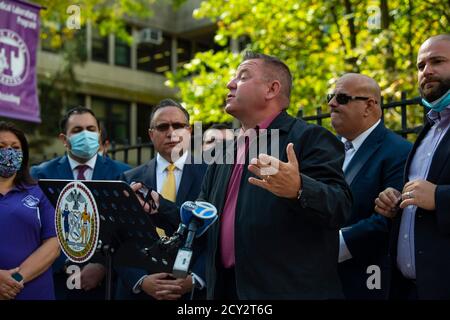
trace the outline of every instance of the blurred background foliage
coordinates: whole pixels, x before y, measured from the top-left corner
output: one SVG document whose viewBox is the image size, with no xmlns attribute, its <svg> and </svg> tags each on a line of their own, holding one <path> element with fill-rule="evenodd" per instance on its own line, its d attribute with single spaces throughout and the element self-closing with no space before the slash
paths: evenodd
<svg viewBox="0 0 450 320">
<path fill-rule="evenodd" d="M 218 27 L 215 41 L 224 47 L 220 52 L 199 53 L 176 73 L 167 73 L 168 85 L 178 88 L 180 97 L 195 121 L 217 122 L 228 121 L 232 118 L 223 112 L 224 98 L 227 92 L 226 84 L 235 71 L 240 59 L 239 52 L 249 49 L 277 56 L 287 63 L 295 77 L 289 114 L 296 115 L 301 108 L 304 115 L 312 114 L 319 106 L 327 113 L 325 94 L 331 90 L 336 79 L 345 72 L 360 72 L 372 77 L 381 85 L 385 100 L 398 100 L 403 90 L 409 98 L 418 95 L 416 75 L 416 56 L 420 45 L 427 37 L 448 31 L 450 23 L 450 1 L 436 0 L 301 0 L 204 0 L 193 15 L 198 18 L 208 18 L 216 22 Z M 388 111 L 385 119 L 394 130 L 400 128 L 399 114 L 395 111 Z M 419 107 L 407 115 L 411 123 L 421 123 L 423 114 Z M 330 122 L 324 122 L 328 128 Z"/>
<path fill-rule="evenodd" d="M 295 77 L 289 113 L 295 116 L 301 108 L 304 116 L 315 113 L 317 107 L 321 107 L 323 112 L 327 112 L 325 96 L 339 76 L 346 72 L 361 72 L 376 79 L 382 88 L 385 101 L 398 100 L 402 91 L 409 97 L 418 96 L 415 61 L 419 45 L 431 35 L 447 32 L 450 21 L 450 0 L 214 0 L 204 0 L 192 14 L 197 18 L 208 18 L 218 25 L 215 40 L 222 50 L 197 53 L 191 61 L 178 69 L 176 73 L 166 72 L 167 85 L 178 89 L 179 98 L 192 116 L 192 121 L 202 121 L 206 123 L 230 122 L 233 118 L 224 112 L 223 107 L 227 91 L 226 84 L 234 74 L 244 50 L 249 49 L 277 56 L 287 63 Z M 73 67 L 86 62 L 85 34 L 83 26 L 89 21 L 98 28 L 102 36 L 113 33 L 130 44 L 133 40 L 126 28 L 129 19 L 146 19 L 152 16 L 151 4 L 158 1 L 170 2 L 176 9 L 187 0 L 80 0 L 76 2 L 65 0 L 32 0 L 46 8 L 41 13 L 41 41 L 45 41 L 64 55 L 64 63 L 58 72 L 39 81 L 42 123 L 34 124 L 16 121 L 23 130 L 34 135 L 32 143 L 37 146 L 47 143 L 49 135 L 54 137 L 63 108 L 76 92 L 77 81 Z M 81 10 L 81 30 L 71 30 L 66 26 L 67 18 L 71 13 L 67 9 L 74 4 L 78 5 Z M 400 129 L 400 113 L 391 109 L 384 117 L 391 129 Z M 415 108 L 408 111 L 408 122 L 412 125 L 422 123 L 422 109 Z M 325 120 L 323 125 L 330 129 L 329 121 Z"/>
</svg>

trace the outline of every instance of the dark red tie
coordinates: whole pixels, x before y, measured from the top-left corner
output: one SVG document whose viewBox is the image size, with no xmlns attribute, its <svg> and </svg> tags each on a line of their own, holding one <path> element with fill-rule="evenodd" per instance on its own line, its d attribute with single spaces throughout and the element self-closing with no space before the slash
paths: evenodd
<svg viewBox="0 0 450 320">
<path fill-rule="evenodd" d="M 86 180 L 84 173 L 85 173 L 85 171 L 90 167 L 87 165 L 78 165 L 76 168 L 78 169 L 77 180 Z"/>
</svg>

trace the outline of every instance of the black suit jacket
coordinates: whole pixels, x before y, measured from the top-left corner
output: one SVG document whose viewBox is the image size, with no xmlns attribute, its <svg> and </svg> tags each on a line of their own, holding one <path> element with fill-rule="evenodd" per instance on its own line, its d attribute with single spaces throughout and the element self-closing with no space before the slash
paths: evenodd
<svg viewBox="0 0 450 320">
<path fill-rule="evenodd" d="M 186 163 L 183 168 L 182 176 L 176 198 L 176 205 L 179 207 L 186 201 L 197 199 L 207 166 L 204 164 L 193 164 L 193 159 L 190 157 L 190 163 Z M 133 294 L 131 289 L 142 276 L 148 273 L 144 270 L 133 268 L 117 268 L 119 276 L 119 280 L 116 298 L 121 300 L 128 299 L 147 299 L 150 297 L 144 293 L 138 294 Z M 121 179 L 127 183 L 136 182 L 142 182 L 153 190 L 157 190 L 156 179 L 156 157 L 152 160 L 134 169 L 127 171 L 122 175 Z M 203 279 L 205 279 L 205 260 L 203 250 L 204 244 L 199 244 L 198 239 L 194 243 L 194 263 L 192 267 L 192 271 Z M 163 219 L 158 219 L 155 215 L 150 216 L 155 220 L 155 224 L 164 229 L 167 234 L 172 234 L 178 225 L 179 221 L 179 213 L 177 212 L 175 219 L 169 222 Z M 201 298 L 201 293 L 196 295 L 196 298 Z"/>
<path fill-rule="evenodd" d="M 415 242 L 416 281 L 419 299 L 450 299 L 450 229 L 450 129 L 442 139 L 435 152 L 432 160 L 428 175 L 426 180 L 437 185 L 435 196 L 436 209 L 432 211 L 417 208 L 415 216 L 415 228 L 414 232 Z M 390 252 L 393 274 L 392 291 L 393 297 L 400 282 L 401 275 L 396 267 L 397 251 L 397 244 L 401 219 L 401 213 L 395 218 L 390 245 Z M 431 123 L 427 123 L 417 139 L 409 156 L 405 170 L 405 184 L 407 181 L 411 161 L 418 147 L 431 127 Z"/>
<path fill-rule="evenodd" d="M 383 281 L 385 277 L 384 273 L 386 268 L 389 233 L 389 220 L 374 212 L 374 201 L 382 191 L 389 187 L 401 190 L 403 183 L 403 174 L 406 160 L 412 144 L 393 132 L 385 128 L 384 124 L 380 122 L 363 143 L 355 154 L 344 172 L 346 180 L 350 187 L 353 198 L 353 203 L 350 218 L 342 230 L 343 238 L 353 258 L 339 264 L 339 273 L 346 298 L 351 299 L 382 299 L 387 298 L 386 283 L 381 283 L 381 289 L 368 290 L 366 282 L 369 276 L 366 269 L 372 265 L 380 266 Z"/>
<path fill-rule="evenodd" d="M 324 128 L 308 124 L 301 120 L 289 116 L 284 111 L 270 124 L 267 150 L 271 150 L 271 129 L 279 129 L 279 159 L 287 162 L 286 147 L 292 141 L 299 162 L 303 191 L 300 200 L 281 198 L 263 189 L 248 183 L 248 178 L 253 176 L 244 165 L 236 209 L 235 236 L 235 264 L 237 292 L 240 299 L 322 299 L 343 297 L 337 270 L 338 246 L 338 230 L 344 223 L 351 207 L 351 196 L 342 172 L 343 146 L 333 135 Z M 233 164 L 210 164 L 204 180 L 200 198 L 217 206 L 218 214 L 222 213 L 229 179 L 233 168 Z M 219 243 L 220 221 L 209 229 L 207 236 L 206 277 L 208 285 L 208 298 L 221 297 L 220 292 L 215 292 L 220 258 Z"/>
</svg>

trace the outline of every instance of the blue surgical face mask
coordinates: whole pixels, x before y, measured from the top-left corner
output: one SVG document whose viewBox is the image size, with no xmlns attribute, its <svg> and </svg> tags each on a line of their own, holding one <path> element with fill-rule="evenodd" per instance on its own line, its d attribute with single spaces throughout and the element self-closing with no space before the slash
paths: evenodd
<svg viewBox="0 0 450 320">
<path fill-rule="evenodd" d="M 450 90 L 448 90 L 447 93 L 442 96 L 438 99 L 432 102 L 429 102 L 423 98 L 422 97 L 422 102 L 426 107 L 435 111 L 436 112 L 440 112 L 450 105 Z"/>
<path fill-rule="evenodd" d="M 22 151 L 8 147 L 9 148 L 0 148 L 0 176 L 4 178 L 8 178 L 12 176 L 20 169 L 23 159 L 23 155 Z"/>
<path fill-rule="evenodd" d="M 93 132 L 85 130 L 73 135 L 69 139 L 72 154 L 82 159 L 90 160 L 97 152 L 99 148 L 99 136 L 98 132 Z"/>
</svg>

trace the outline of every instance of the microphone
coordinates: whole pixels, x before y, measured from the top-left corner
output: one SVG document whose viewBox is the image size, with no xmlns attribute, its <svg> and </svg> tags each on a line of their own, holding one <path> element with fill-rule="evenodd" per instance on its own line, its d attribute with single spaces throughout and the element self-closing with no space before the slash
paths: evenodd
<svg viewBox="0 0 450 320">
<path fill-rule="evenodd" d="M 180 209 L 180 217 L 181 221 L 179 229 L 186 230 L 186 225 L 188 232 L 184 246 L 179 249 L 173 267 L 173 275 L 177 278 L 184 278 L 187 276 L 193 252 L 192 251 L 193 242 L 195 237 L 197 238 L 204 234 L 209 227 L 218 219 L 217 210 L 211 203 L 200 201 L 188 201 L 183 203 Z"/>
</svg>

